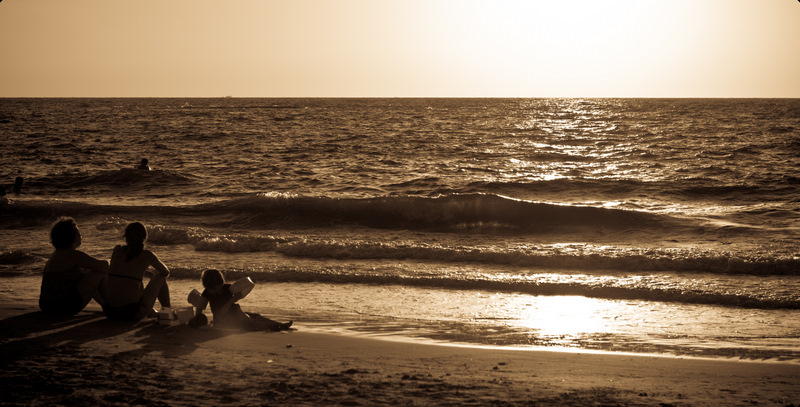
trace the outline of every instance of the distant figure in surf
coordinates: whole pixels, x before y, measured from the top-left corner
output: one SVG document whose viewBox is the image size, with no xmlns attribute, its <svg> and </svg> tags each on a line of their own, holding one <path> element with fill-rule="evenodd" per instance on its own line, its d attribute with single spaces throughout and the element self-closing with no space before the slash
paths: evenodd
<svg viewBox="0 0 800 407">
<path fill-rule="evenodd" d="M 231 290 L 231 284 L 225 283 L 223 273 L 213 268 L 202 272 L 201 280 L 205 289 L 201 295 L 201 299 L 196 311 L 195 319 L 204 319 L 203 311 L 210 304 L 213 317 L 213 323 L 215 327 L 230 328 L 254 331 L 275 331 L 288 330 L 294 322 L 281 323 L 264 317 L 259 314 L 243 312 L 236 302 L 242 298 L 239 294 L 234 294 Z"/>
<path fill-rule="evenodd" d="M 55 248 L 44 268 L 39 301 L 39 306 L 42 311 L 49 314 L 69 316 L 77 314 L 94 298 L 98 303 L 103 303 L 106 295 L 105 288 L 105 283 L 109 267 L 109 261 L 96 259 L 81 251 L 77 250 L 82 241 L 81 234 L 73 218 L 61 218 L 51 228 L 51 243 Z"/>
<path fill-rule="evenodd" d="M 13 190 L 15 194 L 21 194 L 21 190 L 22 186 L 24 180 L 23 177 L 16 177 L 15 182 L 13 189 Z"/>
<path fill-rule="evenodd" d="M 137 167 L 137 169 L 146 171 L 150 171 L 151 169 L 148 164 L 149 162 L 147 158 L 142 158 L 141 162 L 140 163 Z"/>
<path fill-rule="evenodd" d="M 119 245 L 114 248 L 111 259 L 107 285 L 107 300 L 103 309 L 106 317 L 113 320 L 138 321 L 149 316 L 156 316 L 153 307 L 157 298 L 162 307 L 171 307 L 167 279 L 170 273 L 168 268 L 161 262 L 155 254 L 143 247 L 147 237 L 146 227 L 141 223 L 135 222 L 128 225 L 125 230 L 124 237 L 126 245 Z M 146 288 L 143 283 L 144 275 L 151 266 L 158 272 L 152 274 Z"/>
</svg>

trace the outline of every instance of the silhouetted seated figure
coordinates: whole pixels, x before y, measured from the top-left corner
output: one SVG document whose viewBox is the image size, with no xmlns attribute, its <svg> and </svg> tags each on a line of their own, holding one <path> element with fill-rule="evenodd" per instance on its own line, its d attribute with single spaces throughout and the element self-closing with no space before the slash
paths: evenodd
<svg viewBox="0 0 800 407">
<path fill-rule="evenodd" d="M 148 164 L 149 162 L 147 158 L 143 158 L 141 161 L 141 162 L 137 167 L 137 169 L 141 170 L 150 171 L 151 169 Z"/>
<path fill-rule="evenodd" d="M 256 331 L 276 331 L 287 330 L 293 325 L 292 321 L 285 323 L 277 322 L 256 313 L 243 312 L 236 302 L 242 298 L 241 294 L 232 293 L 231 284 L 226 284 L 222 272 L 215 269 L 204 270 L 201 276 L 201 280 L 205 289 L 201 296 L 200 302 L 197 307 L 195 317 L 189 323 L 193 326 L 201 326 L 207 324 L 207 319 L 203 313 L 206 307 L 210 305 L 213 317 L 214 326 L 218 328 L 227 328 Z M 203 319 L 198 322 L 198 318 Z"/>
<path fill-rule="evenodd" d="M 113 320 L 138 321 L 153 314 L 153 307 L 157 298 L 162 307 L 170 307 L 169 288 L 167 284 L 169 270 L 158 258 L 155 254 L 143 247 L 147 237 L 147 232 L 145 226 L 137 221 L 126 226 L 124 237 L 127 245 L 119 245 L 115 247 L 112 254 L 107 286 L 107 300 L 103 310 L 107 317 Z M 150 279 L 146 287 L 143 283 L 145 273 L 151 265 L 157 272 Z"/>
<path fill-rule="evenodd" d="M 81 234 L 73 218 L 62 218 L 53 225 L 51 232 L 51 243 L 55 248 L 44 268 L 39 303 L 39 307 L 43 312 L 60 315 L 74 315 L 81 311 L 94 297 L 101 304 L 105 297 L 104 282 L 109 269 L 108 261 L 96 259 L 81 251 L 77 250 L 81 243 Z"/>
</svg>

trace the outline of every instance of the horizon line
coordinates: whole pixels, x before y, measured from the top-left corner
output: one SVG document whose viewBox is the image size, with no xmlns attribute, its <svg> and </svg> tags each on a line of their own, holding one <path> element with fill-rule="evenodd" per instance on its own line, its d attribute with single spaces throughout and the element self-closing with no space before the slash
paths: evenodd
<svg viewBox="0 0 800 407">
<path fill-rule="evenodd" d="M 0 99 L 800 99 L 800 95 L 796 96 L 236 96 L 226 95 L 224 96 L 0 96 Z"/>
</svg>

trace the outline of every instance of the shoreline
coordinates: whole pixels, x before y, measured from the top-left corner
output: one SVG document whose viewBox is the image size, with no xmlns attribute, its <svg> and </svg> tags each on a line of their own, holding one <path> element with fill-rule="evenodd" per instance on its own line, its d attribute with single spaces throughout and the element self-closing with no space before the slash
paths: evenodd
<svg viewBox="0 0 800 407">
<path fill-rule="evenodd" d="M 672 359 L 742 363 L 785 364 L 800 366 L 800 360 L 796 359 L 780 360 L 776 358 L 755 358 L 739 357 L 683 355 L 670 353 L 660 353 L 613 351 L 575 347 L 524 345 L 483 345 L 474 343 L 439 340 L 423 337 L 409 336 L 398 334 L 360 333 L 344 329 L 307 327 L 301 324 L 294 324 L 294 327 L 301 327 L 310 334 L 330 335 L 406 344 L 428 346 L 435 346 L 494 351 L 535 352 L 546 352 L 570 354 L 582 354 Z"/>
<path fill-rule="evenodd" d="M 279 303 L 262 302 L 264 298 L 276 298 L 286 294 L 286 287 L 275 289 L 270 283 L 256 289 L 269 289 L 273 291 L 249 296 L 245 304 L 247 310 L 264 314 L 275 320 L 294 320 L 296 327 L 302 327 L 303 332 L 325 334 L 411 344 L 506 351 L 571 353 L 621 356 L 690 359 L 717 361 L 748 362 L 800 365 L 800 358 L 792 357 L 798 352 L 790 347 L 783 352 L 777 351 L 770 352 L 744 340 L 738 348 L 735 343 L 716 342 L 698 343 L 688 347 L 658 347 L 649 342 L 641 342 L 638 347 L 629 345 L 638 343 L 628 338 L 623 338 L 618 342 L 607 340 L 607 346 L 601 347 L 553 344 L 548 345 L 481 342 L 477 336 L 472 336 L 473 340 L 432 334 L 416 333 L 402 329 L 394 331 L 381 326 L 359 325 L 357 315 L 352 315 L 353 319 L 340 319 L 338 314 L 329 316 L 332 320 L 322 315 L 311 315 L 304 311 L 311 311 L 312 302 L 297 304 L 283 310 Z M 22 275 L 3 278 L 0 285 L 0 291 L 5 293 L 5 301 L 27 303 L 36 309 L 41 275 Z M 177 279 L 170 282 L 174 306 L 189 306 L 182 295 L 201 286 L 193 279 Z M 92 300 L 86 309 L 100 312 L 100 307 Z M 301 297 L 305 294 L 289 288 L 290 296 Z M 437 329 L 435 325 L 428 325 L 423 329 Z M 785 342 L 784 346 L 791 346 L 791 341 Z M 645 344 L 651 344 L 647 350 Z"/>
<path fill-rule="evenodd" d="M 149 319 L 133 325 L 105 320 L 95 303 L 71 319 L 52 319 L 39 312 L 35 301 L 10 302 L 0 300 L 0 352 L 3 362 L 2 382 L 14 405 L 47 404 L 89 404 L 208 405 L 220 403 L 318 405 L 432 404 L 441 405 L 533 404 L 542 405 L 718 405 L 751 404 L 783 406 L 800 404 L 800 366 L 794 364 L 650 356 L 475 348 L 394 341 L 365 337 L 303 331 L 302 320 L 297 329 L 287 333 L 240 332 L 182 326 L 164 327 Z"/>
</svg>

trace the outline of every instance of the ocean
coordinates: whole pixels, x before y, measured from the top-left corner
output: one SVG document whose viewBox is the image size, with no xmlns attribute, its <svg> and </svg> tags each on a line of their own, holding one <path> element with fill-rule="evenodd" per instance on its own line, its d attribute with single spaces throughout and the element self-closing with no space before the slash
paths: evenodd
<svg viewBox="0 0 800 407">
<path fill-rule="evenodd" d="M 292 319 L 300 329 L 462 345 L 756 359 L 800 364 L 800 99 L 268 99 L 200 98 L 0 99 L 0 133 L 4 139 L 0 180 L 9 193 L 0 208 L 0 293 L 9 298 L 37 298 L 41 271 L 51 250 L 48 227 L 60 216 L 74 216 L 83 232 L 83 251 L 107 259 L 129 221 L 142 221 L 149 229 L 148 247 L 170 267 L 172 302 L 181 305 L 205 268 L 220 268 L 231 281 L 248 275 L 258 286 L 240 305 L 279 320 Z M 25 178 L 21 194 L 11 192 L 15 177 Z M 135 170 L 141 159 L 148 158 L 152 171 Z"/>
</svg>

